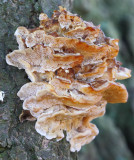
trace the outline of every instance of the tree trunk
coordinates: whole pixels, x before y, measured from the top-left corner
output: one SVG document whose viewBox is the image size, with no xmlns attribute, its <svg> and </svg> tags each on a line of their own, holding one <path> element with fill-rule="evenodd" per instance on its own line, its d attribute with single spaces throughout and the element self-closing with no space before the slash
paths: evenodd
<svg viewBox="0 0 134 160">
<path fill-rule="evenodd" d="M 70 151 L 68 142 L 64 138 L 62 141 L 58 142 L 55 140 L 48 141 L 45 137 L 40 136 L 35 130 L 34 126 L 36 122 L 32 122 L 26 121 L 20 124 L 19 117 L 22 110 L 22 103 L 17 96 L 17 93 L 21 86 L 29 81 L 24 71 L 25 70 L 18 70 L 17 68 L 7 65 L 5 59 L 6 54 L 17 48 L 17 44 L 14 35 L 15 30 L 19 26 L 24 26 L 28 28 L 32 28 L 38 26 L 39 21 L 38 19 L 39 13 L 44 12 L 50 16 L 53 10 L 58 9 L 59 5 L 65 6 L 68 10 L 71 6 L 73 0 L 1 0 L 0 3 L 0 64 L 0 90 L 5 91 L 5 97 L 3 102 L 0 102 L 0 160 L 77 160 L 77 153 L 71 153 Z"/>
</svg>

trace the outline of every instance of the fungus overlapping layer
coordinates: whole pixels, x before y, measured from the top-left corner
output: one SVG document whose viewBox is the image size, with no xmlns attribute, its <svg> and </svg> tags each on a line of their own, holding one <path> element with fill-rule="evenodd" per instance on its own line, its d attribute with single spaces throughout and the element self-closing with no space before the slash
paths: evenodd
<svg viewBox="0 0 134 160">
<path fill-rule="evenodd" d="M 119 51 L 118 43 L 118 39 L 113 39 L 106 37 L 100 28 L 100 26 L 93 25 L 93 23 L 84 21 L 78 16 L 67 11 L 65 8 L 59 7 L 59 11 L 55 11 L 50 19 L 46 14 L 42 13 L 39 17 L 40 23 L 40 27 L 33 29 L 28 29 L 24 27 L 18 27 L 15 33 L 16 38 L 20 48 L 7 55 L 6 60 L 8 64 L 25 70 L 29 78 L 32 82 L 25 84 L 18 93 L 18 95 L 23 102 L 23 111 L 20 117 L 21 122 L 25 119 L 30 120 L 37 120 L 36 123 L 35 128 L 38 133 L 49 139 L 55 138 L 60 141 L 64 136 L 63 130 L 67 132 L 66 140 L 70 142 L 71 148 L 70 146 L 71 151 L 79 151 L 83 145 L 88 143 L 93 140 L 98 133 L 97 127 L 89 121 L 101 116 L 105 113 L 105 107 L 107 103 L 124 103 L 127 101 L 128 95 L 127 91 L 124 85 L 116 82 L 116 80 L 126 79 L 130 77 L 130 70 L 126 68 L 121 67 L 121 63 L 116 60 L 116 57 Z"/>
</svg>

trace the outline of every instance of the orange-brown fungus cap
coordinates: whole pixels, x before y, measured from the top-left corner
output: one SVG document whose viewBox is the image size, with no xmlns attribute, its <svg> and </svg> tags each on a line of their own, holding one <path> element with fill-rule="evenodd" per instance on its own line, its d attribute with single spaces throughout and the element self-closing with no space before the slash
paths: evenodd
<svg viewBox="0 0 134 160">
<path fill-rule="evenodd" d="M 67 131 L 66 138 L 70 143 L 70 149 L 72 152 L 79 151 L 83 145 L 92 141 L 99 132 L 96 126 L 90 123 L 92 119 L 102 116 L 105 112 L 105 107 L 107 103 L 124 103 L 127 101 L 128 95 L 127 91 L 124 85 L 116 82 L 118 80 L 126 79 L 131 77 L 131 72 L 129 69 L 121 67 L 121 63 L 115 60 L 119 50 L 118 39 L 113 39 L 106 37 L 100 27 L 101 26 L 96 26 L 91 22 L 84 21 L 78 16 L 69 12 L 64 7 L 59 7 L 59 10 L 54 12 L 51 18 L 42 12 L 39 17 L 40 23 L 40 27 L 33 29 L 28 29 L 24 27 L 18 27 L 15 33 L 16 38 L 19 46 L 18 49 L 7 55 L 6 60 L 8 64 L 25 70 L 31 82 L 24 85 L 17 94 L 23 102 L 23 111 L 20 117 L 20 121 L 29 120 L 37 120 L 36 123 L 35 128 L 38 133 L 49 139 L 56 138 L 58 142 L 65 136 L 63 131 Z"/>
</svg>

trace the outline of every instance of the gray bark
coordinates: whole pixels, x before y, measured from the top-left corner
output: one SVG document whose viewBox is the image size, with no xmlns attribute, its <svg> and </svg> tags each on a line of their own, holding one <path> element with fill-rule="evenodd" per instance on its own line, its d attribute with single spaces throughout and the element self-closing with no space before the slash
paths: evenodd
<svg viewBox="0 0 134 160">
<path fill-rule="evenodd" d="M 35 122 L 24 121 L 26 122 L 20 124 L 19 117 L 22 110 L 22 103 L 17 96 L 17 93 L 21 86 L 29 81 L 24 71 L 25 70 L 18 70 L 17 68 L 7 65 L 5 61 L 5 55 L 17 48 L 17 44 L 14 35 L 15 30 L 19 26 L 24 26 L 28 28 L 32 28 L 38 26 L 39 21 L 38 20 L 38 16 L 42 11 L 46 13 L 50 16 L 53 10 L 57 9 L 59 5 L 65 6 L 68 10 L 71 6 L 71 0 L 1 0 L 0 3 L 0 90 L 4 91 L 6 95 L 3 102 L 0 102 L 0 160 L 77 160 L 77 153 L 71 153 L 70 151 L 68 142 L 64 139 L 59 142 L 54 141 L 56 140 L 49 141 L 37 133 L 34 128 Z"/>
</svg>

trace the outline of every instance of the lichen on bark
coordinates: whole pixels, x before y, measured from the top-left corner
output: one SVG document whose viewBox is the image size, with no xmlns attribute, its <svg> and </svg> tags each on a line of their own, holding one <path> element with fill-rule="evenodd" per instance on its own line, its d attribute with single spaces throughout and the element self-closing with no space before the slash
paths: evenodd
<svg viewBox="0 0 134 160">
<path fill-rule="evenodd" d="M 19 119 L 19 115 L 22 110 L 22 103 L 17 96 L 18 91 L 22 85 L 29 81 L 24 71 L 23 70 L 19 70 L 13 67 L 7 65 L 5 59 L 6 54 L 17 48 L 17 44 L 14 35 L 15 30 L 19 26 L 24 26 L 28 28 L 32 28 L 37 26 L 39 22 L 38 20 L 38 16 L 41 12 L 45 12 L 46 14 L 51 15 L 52 11 L 58 8 L 58 5 L 62 5 L 68 8 L 67 9 L 71 8 L 71 0 L 37 0 L 1 0 L 0 3 L 0 64 L 0 90 L 5 91 L 5 97 L 3 102 L 0 102 L 0 160 L 23 160 L 21 159 L 28 160 L 77 160 L 77 153 L 71 153 L 70 151 L 68 141 L 67 143 L 65 139 L 59 142 L 54 141 L 49 141 L 44 138 L 37 133 L 34 128 L 34 122 L 28 122 L 20 123 Z"/>
</svg>

